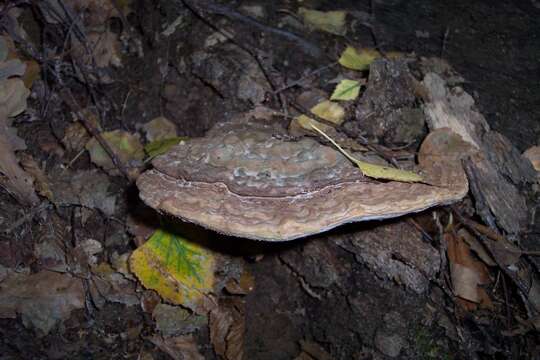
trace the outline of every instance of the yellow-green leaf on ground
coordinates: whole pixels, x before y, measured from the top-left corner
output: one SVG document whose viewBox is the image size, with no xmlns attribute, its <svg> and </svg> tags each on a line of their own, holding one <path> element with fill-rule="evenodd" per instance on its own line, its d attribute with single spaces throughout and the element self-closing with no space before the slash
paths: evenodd
<svg viewBox="0 0 540 360">
<path fill-rule="evenodd" d="M 343 123 L 345 116 L 345 111 L 343 107 L 337 103 L 328 100 L 324 100 L 311 108 L 310 111 L 314 114 L 321 118 L 330 122 L 337 125 L 341 125 Z"/>
<path fill-rule="evenodd" d="M 157 230 L 146 243 L 134 251 L 130 258 L 130 269 L 146 288 L 155 290 L 164 299 L 168 302 L 185 306 L 197 312 L 202 308 L 214 286 L 214 273 L 216 261 L 213 253 L 209 250 L 172 232 L 162 228 Z"/>
<path fill-rule="evenodd" d="M 364 175 L 372 178 L 398 181 L 405 182 L 418 182 L 422 181 L 422 177 L 414 172 L 373 164 L 359 160 L 350 155 L 325 133 L 316 126 L 311 124 L 312 128 L 318 132 L 329 141 L 345 156 L 351 161 L 357 165 Z"/>
<path fill-rule="evenodd" d="M 144 151 L 138 136 L 122 130 L 115 130 L 101 133 L 102 138 L 104 139 L 121 162 L 125 164 L 133 160 L 142 160 L 144 157 Z M 95 138 L 91 138 L 88 142 L 85 147 L 89 152 L 92 162 L 106 170 L 106 171 L 115 170 L 115 167 L 111 159 L 107 153 Z"/>
<path fill-rule="evenodd" d="M 307 116 L 302 114 L 294 118 L 291 122 L 289 127 L 290 131 L 294 132 L 300 129 L 306 130 L 310 132 L 314 132 L 312 125 L 316 126 L 320 129 L 322 129 L 327 132 L 333 129 L 330 125 L 324 124 L 313 119 Z"/>
<path fill-rule="evenodd" d="M 346 11 L 321 11 L 313 10 L 302 7 L 298 11 L 299 15 L 302 17 L 304 22 L 307 26 L 333 34 L 338 35 L 345 35 L 346 31 Z"/>
<path fill-rule="evenodd" d="M 377 50 L 373 49 L 363 49 L 359 51 L 354 48 L 350 46 L 347 46 L 338 61 L 341 65 L 347 68 L 354 70 L 361 71 L 369 69 L 370 64 L 376 59 L 381 56 Z"/>
<path fill-rule="evenodd" d="M 174 137 L 170 138 L 152 141 L 144 146 L 144 149 L 150 160 L 151 159 L 157 156 L 165 153 L 173 146 L 183 141 L 189 139 L 186 137 Z"/>
<path fill-rule="evenodd" d="M 336 87 L 331 97 L 331 100 L 340 100 L 344 101 L 349 100 L 354 100 L 358 97 L 360 88 L 360 82 L 356 80 L 342 79 Z"/>
</svg>

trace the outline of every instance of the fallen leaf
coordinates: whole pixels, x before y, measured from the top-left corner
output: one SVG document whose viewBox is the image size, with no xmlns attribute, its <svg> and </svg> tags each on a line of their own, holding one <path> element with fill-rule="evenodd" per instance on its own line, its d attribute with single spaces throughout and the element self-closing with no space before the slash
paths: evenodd
<svg viewBox="0 0 540 360">
<path fill-rule="evenodd" d="M 332 123 L 340 126 L 342 122 L 343 123 L 345 115 L 345 111 L 342 106 L 337 103 L 328 100 L 324 100 L 316 105 L 310 109 L 311 112 L 319 117 Z"/>
<path fill-rule="evenodd" d="M 140 301 L 135 291 L 136 289 L 136 283 L 128 279 L 122 274 L 116 271 L 107 263 L 101 263 L 98 265 L 92 267 L 92 272 L 91 281 L 89 282 L 90 292 L 93 301 L 97 307 L 102 307 L 106 301 L 124 304 L 129 306 L 139 304 Z"/>
<path fill-rule="evenodd" d="M 153 119 L 147 123 L 142 127 L 145 132 L 147 142 L 153 142 L 159 140 L 163 140 L 177 137 L 177 132 L 176 125 L 165 117 L 161 116 Z"/>
<path fill-rule="evenodd" d="M 57 323 L 68 318 L 73 310 L 85 308 L 85 293 L 82 280 L 69 275 L 48 271 L 42 271 L 33 275 L 12 274 L 0 284 L 0 318 L 13 317 L 20 313 L 24 326 L 35 328 L 45 334 L 49 333 Z"/>
<path fill-rule="evenodd" d="M 13 59 L 9 60 L 0 62 L 0 80 L 4 80 L 16 76 L 20 77 L 24 75 L 26 70 L 26 64 L 22 62 L 18 59 Z"/>
<path fill-rule="evenodd" d="M 155 321 L 157 330 L 159 331 L 161 335 L 168 337 L 172 336 L 185 335 L 192 333 L 204 327 L 208 324 L 208 317 L 194 314 L 190 311 L 182 307 L 165 304 L 159 304 L 153 309 L 152 316 Z"/>
<path fill-rule="evenodd" d="M 487 269 L 484 264 L 473 257 L 467 244 L 457 236 L 450 232 L 444 233 L 444 238 L 447 243 L 447 251 L 450 267 L 451 277 L 454 294 L 460 298 L 477 304 L 481 303 L 485 306 L 491 306 L 491 301 L 484 289 L 480 286 L 487 284 L 491 281 Z"/>
<path fill-rule="evenodd" d="M 141 161 L 144 157 L 144 149 L 139 139 L 138 135 L 135 135 L 122 130 L 115 130 L 101 133 L 101 135 L 105 141 L 123 164 L 128 164 L 135 160 Z M 89 153 L 92 162 L 101 167 L 111 175 L 119 175 L 120 173 L 105 150 L 94 137 L 85 146 Z"/>
<path fill-rule="evenodd" d="M 191 335 L 187 336 L 180 336 L 169 338 L 165 338 L 156 335 L 148 339 L 159 348 L 170 356 L 175 360 L 204 360 L 204 358 L 199 352 L 195 338 Z"/>
<path fill-rule="evenodd" d="M 358 97 L 361 84 L 358 80 L 343 79 L 336 87 L 332 95 L 331 96 L 330 100 L 354 100 Z"/>
<path fill-rule="evenodd" d="M 50 188 L 53 194 L 53 202 L 57 205 L 81 205 L 87 208 L 94 209 L 98 209 L 108 216 L 112 216 L 116 212 L 117 194 L 110 191 L 111 184 L 108 176 L 97 169 L 85 171 L 80 171 L 62 170 L 55 167 L 49 174 Z"/>
<path fill-rule="evenodd" d="M 313 10 L 302 7 L 300 7 L 298 11 L 299 15 L 303 18 L 304 23 L 309 27 L 324 31 L 333 34 L 342 36 L 346 34 L 346 11 L 321 11 Z"/>
<path fill-rule="evenodd" d="M 27 109 L 27 99 L 30 94 L 30 92 L 25 86 L 23 81 L 18 78 L 11 78 L 0 81 L 0 107 L 2 112 L 6 114 L 7 117 L 15 117 Z"/>
<path fill-rule="evenodd" d="M 418 182 L 422 181 L 422 177 L 419 175 L 411 171 L 407 171 L 369 163 L 356 159 L 349 154 L 332 139 L 316 126 L 312 124 L 312 128 L 318 132 L 335 146 L 337 147 L 339 151 L 351 161 L 357 165 L 364 175 L 372 178 L 398 181 L 405 182 Z"/>
<path fill-rule="evenodd" d="M 245 318 L 243 313 L 245 305 L 241 299 L 237 298 L 220 304 L 218 308 L 213 309 L 210 313 L 209 321 L 210 333 L 210 338 L 216 354 L 228 360 L 243 359 L 243 348 L 245 329 Z"/>
<path fill-rule="evenodd" d="M 204 312 L 209 295 L 214 286 L 214 273 L 215 261 L 214 254 L 200 245 L 165 229 L 158 229 L 146 243 L 134 251 L 130 258 L 130 264 L 131 270 L 145 287 L 156 291 L 167 301 L 174 304 L 182 305 L 196 312 Z"/>
<path fill-rule="evenodd" d="M 84 126 L 78 121 L 72 123 L 65 129 L 64 136 L 61 141 L 68 151 L 74 151 L 78 152 L 83 149 L 90 139 L 88 132 Z"/>
<path fill-rule="evenodd" d="M 26 172 L 32 177 L 34 181 L 34 185 L 35 189 L 40 195 L 45 197 L 51 201 L 53 200 L 53 193 L 51 189 L 51 185 L 49 179 L 41 168 L 31 155 L 27 154 L 22 154 L 21 156 L 20 163 Z"/>
<path fill-rule="evenodd" d="M 14 150 L 10 141 L 10 130 L 7 121 L 8 121 L 3 108 L 0 107 L 0 174 L 5 175 L 0 177 L 1 185 L 18 199 L 23 202 L 32 205 L 37 204 L 39 200 L 34 190 L 32 177 L 28 174 L 20 167 L 14 152 Z"/>
<path fill-rule="evenodd" d="M 169 149 L 175 145 L 179 144 L 179 143 L 188 139 L 187 137 L 174 137 L 160 140 L 156 140 L 149 143 L 144 146 L 144 149 L 148 156 L 147 161 L 152 159 L 157 156 L 166 153 Z"/>
<path fill-rule="evenodd" d="M 359 71 L 368 70 L 370 65 L 373 61 L 381 56 L 377 50 L 371 49 L 363 49 L 359 51 L 349 45 L 344 51 L 338 61 L 341 65 L 345 67 L 350 69 Z"/>
</svg>

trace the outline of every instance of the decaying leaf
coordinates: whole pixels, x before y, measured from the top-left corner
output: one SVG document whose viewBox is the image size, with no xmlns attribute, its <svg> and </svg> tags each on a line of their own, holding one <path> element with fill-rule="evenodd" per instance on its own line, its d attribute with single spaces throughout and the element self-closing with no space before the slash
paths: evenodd
<svg viewBox="0 0 540 360">
<path fill-rule="evenodd" d="M 156 335 L 148 339 L 159 348 L 170 356 L 175 360 L 204 360 L 204 357 L 200 354 L 195 337 L 191 335 L 186 335 L 174 337 L 166 338 Z"/>
<path fill-rule="evenodd" d="M 25 203 L 33 205 L 39 202 L 38 198 L 33 187 L 33 179 L 20 167 L 14 152 L 14 148 L 11 142 L 12 135 L 8 124 L 8 120 L 4 108 L 0 107 L 0 176 L 0 183 L 19 200 Z"/>
<path fill-rule="evenodd" d="M 141 161 L 144 157 L 144 149 L 139 139 L 138 135 L 135 135 L 122 130 L 112 130 L 114 131 L 103 132 L 101 135 L 111 148 L 122 163 L 127 164 L 134 161 Z M 89 152 L 92 162 L 101 167 L 111 175 L 118 175 L 119 173 L 108 154 L 94 137 L 85 146 Z"/>
<path fill-rule="evenodd" d="M 346 31 L 346 11 L 321 11 L 313 10 L 302 7 L 300 7 L 298 11 L 299 15 L 303 18 L 304 23 L 308 26 L 315 29 L 320 30 L 337 35 L 345 35 Z"/>
<path fill-rule="evenodd" d="M 341 153 L 354 163 L 355 163 L 365 176 L 371 177 L 377 179 L 393 180 L 407 182 L 418 182 L 422 181 L 422 177 L 414 172 L 372 164 L 367 162 L 358 160 L 350 155 L 325 133 L 314 125 L 311 125 L 314 129 L 322 135 L 335 146 L 338 148 Z"/>
<path fill-rule="evenodd" d="M 157 304 L 152 313 L 152 316 L 156 323 L 156 327 L 160 334 L 167 337 L 190 334 L 200 329 L 208 324 L 208 320 L 207 316 L 197 315 L 186 309 L 180 306 L 174 306 L 161 303 L 162 304 Z"/>
<path fill-rule="evenodd" d="M 168 302 L 190 308 L 198 313 L 207 308 L 207 303 L 215 284 L 214 273 L 215 261 L 214 254 L 209 250 L 197 244 L 164 229 L 158 229 L 146 243 L 134 251 L 130 259 L 131 270 L 146 288 L 155 290 Z"/>
<path fill-rule="evenodd" d="M 336 87 L 332 95 L 331 96 L 330 100 L 354 100 L 358 97 L 361 84 L 358 80 L 343 79 Z"/>
<path fill-rule="evenodd" d="M 491 281 L 487 270 L 484 264 L 473 257 L 467 244 L 460 238 L 449 232 L 444 235 L 448 248 L 448 258 L 450 267 L 453 289 L 456 296 L 465 300 L 475 303 L 480 303 L 485 306 L 492 306 L 491 301 L 485 290 L 481 286 L 487 284 Z"/>
<path fill-rule="evenodd" d="M 47 334 L 59 321 L 66 320 L 73 310 L 84 308 L 85 304 L 85 293 L 82 280 L 72 276 L 49 271 L 42 271 L 33 275 L 14 274 L 0 283 L 0 318 L 15 318 L 18 313 L 21 317 L 24 325 L 38 329 L 42 333 Z"/>
<path fill-rule="evenodd" d="M 227 360 L 243 359 L 243 348 L 245 328 L 244 304 L 241 299 L 237 298 L 229 302 L 220 303 L 220 306 L 214 309 L 210 313 L 209 323 L 210 329 L 210 337 L 215 353 Z"/>
<path fill-rule="evenodd" d="M 371 49 L 363 49 L 359 51 L 353 47 L 349 46 L 343 51 L 341 56 L 338 61 L 341 65 L 345 67 L 350 69 L 359 71 L 368 70 L 370 65 L 373 61 L 381 56 L 377 50 Z"/>
<path fill-rule="evenodd" d="M 23 154 L 20 161 L 21 165 L 28 174 L 33 177 L 34 182 L 34 186 L 36 190 L 40 195 L 45 197 L 51 201 L 53 200 L 53 193 L 51 189 L 51 185 L 49 180 L 46 174 L 30 154 Z"/>
<path fill-rule="evenodd" d="M 18 115 L 26 109 L 27 105 L 27 99 L 31 92 L 25 87 L 23 80 L 16 78 L 12 78 L 0 81 L 0 107 L 7 117 L 13 117 Z"/>
</svg>

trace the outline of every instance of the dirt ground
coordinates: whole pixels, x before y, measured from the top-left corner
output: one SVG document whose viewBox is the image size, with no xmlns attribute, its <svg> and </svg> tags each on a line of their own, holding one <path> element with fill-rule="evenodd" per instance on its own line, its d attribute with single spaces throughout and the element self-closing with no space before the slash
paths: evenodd
<svg viewBox="0 0 540 360">
<path fill-rule="evenodd" d="M 492 129 L 506 136 L 519 153 L 540 143 L 540 2 L 533 0 L 511 1 L 426 1 L 422 0 L 322 1 L 236 1 L 110 0 L 8 1 L 0 7 L 0 31 L 15 44 L 8 58 L 27 62 L 26 75 L 17 74 L 31 90 L 25 109 L 6 120 L 26 146 L 12 150 L 25 173 L 33 178 L 32 196 L 12 192 L 3 180 L 0 191 L 0 359 L 328 359 L 539 359 L 538 318 L 525 303 L 530 300 L 498 264 L 485 265 L 482 256 L 473 255 L 489 279 L 483 285 L 489 301 L 468 302 L 457 297 L 452 285 L 444 226 L 456 211 L 478 224 L 484 220 L 471 195 L 455 206 L 459 210 L 442 207 L 392 220 L 361 222 L 290 242 L 261 242 L 221 235 L 196 226 L 185 231 L 211 251 L 221 283 L 220 292 L 203 298 L 218 305 L 177 303 L 147 285 L 130 257 L 171 220 L 141 202 L 135 180 L 140 173 L 151 166 L 141 144 L 153 142 L 146 124 L 159 116 L 169 120 L 166 126 L 161 122 L 156 132 L 176 132 L 177 137 L 201 137 L 216 124 L 230 120 L 260 104 L 295 117 L 302 110 L 294 107 L 307 88 L 331 95 L 337 79 L 351 74 L 335 65 L 346 45 L 408 55 L 415 63 L 433 57 L 445 59 Z M 527 260 L 528 271 L 537 276 L 540 239 L 535 211 L 539 201 L 537 184 L 529 185 L 527 203 L 531 216 L 528 229 L 519 236 L 497 229 L 530 252 L 519 253 Z M 337 35 L 304 25 L 299 7 L 324 11 L 347 10 L 346 31 Z M 117 142 L 128 149 L 112 161 L 95 139 L 114 129 L 124 131 Z M 426 130 L 424 125 L 414 139 L 397 143 L 395 134 L 378 141 L 386 147 L 415 153 Z M 250 16 L 276 31 L 258 27 L 233 11 Z M 350 122 L 358 111 L 354 101 L 344 110 Z M 359 140 L 364 136 L 345 126 L 338 131 Z M 369 70 L 361 70 L 357 76 L 369 82 Z M 279 121 L 287 127 L 292 117 L 283 116 Z M 298 34 L 302 40 L 279 33 Z M 271 92 L 286 86 L 276 97 Z M 3 179 L 10 176 L 1 168 Z"/>
</svg>

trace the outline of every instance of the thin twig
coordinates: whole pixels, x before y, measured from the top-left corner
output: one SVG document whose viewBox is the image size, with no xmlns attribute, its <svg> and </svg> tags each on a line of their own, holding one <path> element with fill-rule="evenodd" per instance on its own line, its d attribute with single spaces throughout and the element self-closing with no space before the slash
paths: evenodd
<svg viewBox="0 0 540 360">
<path fill-rule="evenodd" d="M 276 94 L 295 86 L 300 84 L 308 78 L 312 76 L 316 75 L 332 67 L 336 66 L 338 63 L 337 61 L 332 63 L 331 63 L 321 67 L 303 76 L 297 80 L 293 81 L 282 87 L 274 91 L 273 94 Z"/>
<path fill-rule="evenodd" d="M 100 132 L 80 111 L 81 107 L 77 102 L 72 93 L 68 88 L 61 90 L 60 93 L 64 101 L 73 113 L 75 113 L 82 123 L 83 125 L 90 134 L 95 137 L 98 142 L 109 156 L 111 159 L 115 167 L 129 180 L 131 180 L 131 178 L 123 163 L 120 160 L 107 142 L 105 141 Z"/>
</svg>

